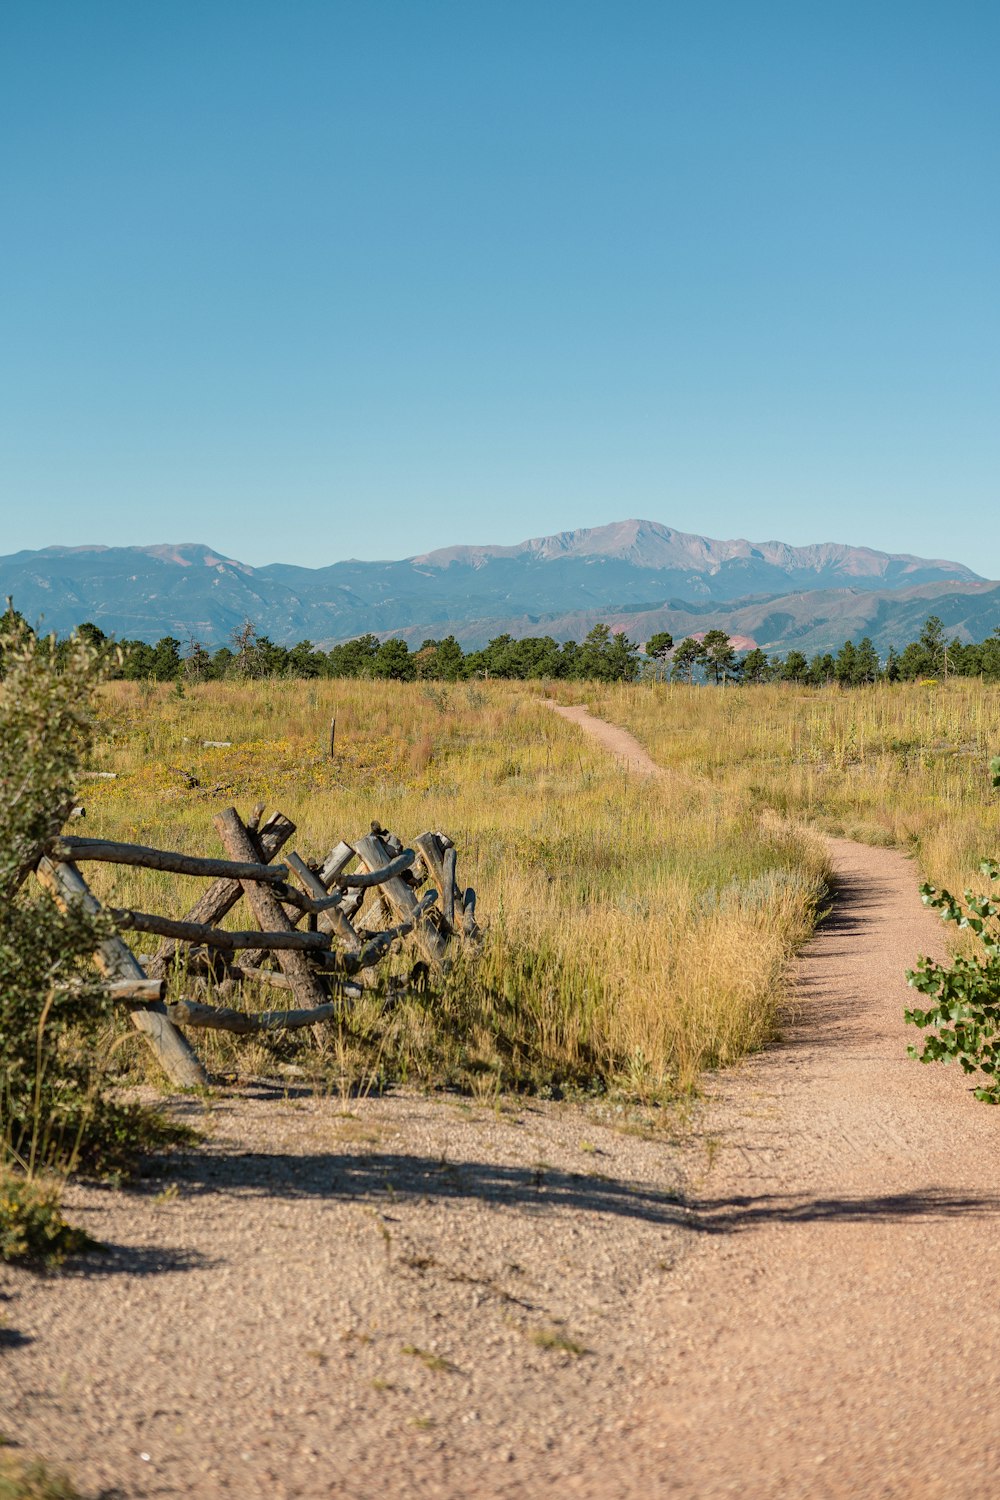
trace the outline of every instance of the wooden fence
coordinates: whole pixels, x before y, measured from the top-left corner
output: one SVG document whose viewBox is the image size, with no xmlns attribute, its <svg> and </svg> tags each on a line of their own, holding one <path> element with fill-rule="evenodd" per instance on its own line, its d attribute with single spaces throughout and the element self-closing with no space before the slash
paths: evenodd
<svg viewBox="0 0 1000 1500">
<path fill-rule="evenodd" d="M 213 819 L 228 858 L 199 857 L 145 846 L 59 834 L 36 864 L 37 877 L 63 907 L 77 902 L 94 912 L 102 909 L 80 872 L 79 865 L 97 861 L 207 878 L 212 882 L 182 920 L 130 909 L 107 908 L 116 929 L 94 956 L 113 996 L 125 1005 L 173 1084 L 187 1087 L 207 1082 L 205 1071 L 182 1028 L 214 1028 L 245 1034 L 315 1025 L 332 1018 L 404 938 L 409 938 L 420 954 L 419 964 L 440 971 L 446 968 L 451 944 L 479 942 L 475 891 L 458 886 L 454 843 L 443 832 L 423 832 L 409 848 L 375 821 L 363 837 L 336 843 L 323 862 L 311 864 L 292 851 L 274 863 L 297 830 L 280 812 L 265 820 L 260 806 L 246 823 L 232 807 Z M 187 1000 L 166 1001 L 166 975 L 175 964 L 231 989 L 250 979 L 290 993 L 297 1008 L 252 1012 Z M 139 959 L 118 933 L 126 930 L 160 937 L 156 951 Z M 242 900 L 253 924 L 239 931 L 219 925 Z"/>
</svg>

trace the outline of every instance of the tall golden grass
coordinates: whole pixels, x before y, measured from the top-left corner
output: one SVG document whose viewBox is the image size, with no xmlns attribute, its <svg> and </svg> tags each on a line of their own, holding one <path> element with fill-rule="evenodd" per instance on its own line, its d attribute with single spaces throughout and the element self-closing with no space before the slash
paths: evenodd
<svg viewBox="0 0 1000 1500">
<path fill-rule="evenodd" d="M 888 684 L 852 689 L 802 689 L 787 685 L 714 689 L 675 684 L 645 684 L 621 688 L 596 686 L 560 690 L 566 701 L 588 701 L 596 712 L 633 731 L 660 765 L 700 775 L 753 807 L 772 807 L 790 818 L 805 820 L 824 831 L 913 852 L 924 878 L 957 891 L 976 882 L 979 861 L 1000 851 L 1000 798 L 991 789 L 987 762 L 1000 751 L 1000 685 L 954 678 L 948 682 Z"/>
<path fill-rule="evenodd" d="M 375 995 L 312 1047 L 312 1063 L 347 1082 L 386 1077 L 490 1091 L 505 1088 L 620 1090 L 634 1098 L 658 1099 L 692 1088 L 703 1069 L 730 1062 L 765 1040 L 772 1030 L 787 961 L 812 924 L 827 870 L 821 844 L 807 832 L 768 815 L 753 791 L 688 779 L 637 783 L 548 709 L 533 686 L 503 683 L 436 685 L 339 682 L 208 684 L 179 695 L 169 687 L 111 683 L 100 692 L 100 747 L 93 769 L 114 771 L 117 780 L 86 782 L 87 833 L 201 852 L 218 849 L 211 816 L 221 806 L 265 803 L 298 823 L 295 845 L 306 856 L 322 855 L 337 838 L 363 832 L 374 816 L 405 839 L 429 827 L 446 829 L 458 844 L 460 877 L 476 888 L 488 928 L 484 951 L 427 994 L 386 1010 Z M 179 916 L 199 893 L 197 881 L 92 864 L 86 871 L 98 893 L 114 903 Z M 266 1064 L 260 1047 L 215 1040 L 209 1062 L 247 1071 Z M 337 715 L 336 756 L 326 755 L 329 718 Z"/>
</svg>

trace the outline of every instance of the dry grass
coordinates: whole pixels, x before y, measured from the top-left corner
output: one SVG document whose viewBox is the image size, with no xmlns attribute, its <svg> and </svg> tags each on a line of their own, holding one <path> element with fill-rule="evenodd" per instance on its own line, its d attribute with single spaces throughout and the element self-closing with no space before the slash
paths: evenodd
<svg viewBox="0 0 1000 1500">
<path fill-rule="evenodd" d="M 567 701 L 589 701 L 594 711 L 632 730 L 661 765 L 700 775 L 754 807 L 772 807 L 788 817 L 807 820 L 827 832 L 913 851 L 924 874 L 933 883 L 957 890 L 974 881 L 979 860 L 1000 850 L 1000 798 L 989 789 L 988 758 L 1000 752 L 1000 685 L 955 679 L 946 683 L 881 685 L 848 691 L 799 689 L 789 686 L 707 689 L 676 684 L 611 688 L 588 686 L 578 693 L 564 691 Z"/>
<path fill-rule="evenodd" d="M 117 780 L 86 782 L 87 833 L 197 851 L 218 850 L 211 815 L 234 802 L 246 812 L 257 800 L 286 813 L 299 825 L 294 844 L 305 856 L 321 855 L 338 837 L 357 835 L 375 816 L 405 839 L 429 827 L 445 828 L 459 845 L 459 877 L 476 888 L 489 933 L 476 965 L 459 964 L 443 986 L 385 1012 L 377 994 L 319 1042 L 246 1043 L 214 1038 L 205 1043 L 210 1066 L 244 1072 L 262 1070 L 283 1055 L 346 1090 L 403 1078 L 426 1085 L 454 1084 L 488 1097 L 501 1088 L 618 1090 L 648 1100 L 691 1088 L 703 1068 L 727 1062 L 764 1042 L 771 1030 L 786 960 L 811 926 L 826 868 L 819 842 L 760 811 L 759 798 L 697 781 L 635 783 L 539 701 L 538 691 L 522 684 L 494 683 L 431 691 L 416 684 L 282 683 L 200 686 L 180 698 L 168 688 L 110 684 L 101 697 L 102 742 L 94 768 L 117 772 Z M 180 916 L 201 888 L 194 880 L 94 865 L 87 871 L 99 893 L 120 904 Z M 323 753 L 331 713 L 337 712 L 337 756 L 332 762 Z M 229 748 L 203 748 L 204 740 L 231 740 Z"/>
</svg>

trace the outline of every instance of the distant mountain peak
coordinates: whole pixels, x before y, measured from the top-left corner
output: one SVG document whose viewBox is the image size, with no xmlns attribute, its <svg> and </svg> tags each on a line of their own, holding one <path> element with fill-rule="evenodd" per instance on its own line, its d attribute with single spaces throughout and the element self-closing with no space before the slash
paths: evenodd
<svg viewBox="0 0 1000 1500">
<path fill-rule="evenodd" d="M 179 544 L 160 544 L 130 549 L 154 558 L 183 567 L 202 565 L 208 567 L 232 567 L 250 576 L 255 570 L 248 565 L 217 552 L 201 544 L 193 543 L 181 543 Z"/>
<path fill-rule="evenodd" d="M 398 561 L 342 561 L 319 569 L 273 563 L 256 569 L 200 543 L 45 548 L 0 559 L 0 598 L 9 593 L 30 621 L 63 633 L 89 619 L 118 638 L 196 637 L 210 646 L 228 642 L 246 617 L 275 641 L 288 643 L 307 638 L 322 645 L 365 633 L 439 636 L 454 633 L 466 644 L 487 628 L 499 633 L 573 632 L 596 619 L 642 621 L 666 610 L 672 619 L 647 627 L 672 629 L 682 620 L 686 634 L 730 622 L 736 635 L 766 643 L 784 638 L 789 617 L 805 633 L 840 630 L 840 615 L 828 611 L 832 591 L 891 600 L 919 588 L 952 593 L 956 625 L 991 606 L 963 602 L 959 591 L 984 582 L 963 564 L 828 542 L 798 548 L 779 541 L 716 540 L 634 517 L 602 526 L 563 531 L 513 545 L 452 546 Z M 738 624 L 732 611 L 740 603 L 755 606 Z M 756 606 L 781 599 L 780 616 Z M 820 589 L 826 602 L 809 603 Z"/>
<path fill-rule="evenodd" d="M 491 560 L 525 558 L 546 562 L 569 557 L 615 559 L 658 571 L 672 570 L 714 577 L 726 564 L 760 564 L 805 575 L 836 571 L 844 577 L 884 578 L 890 573 L 924 573 L 929 568 L 955 579 L 975 581 L 979 576 L 962 564 L 940 559 L 928 560 L 904 553 L 885 553 L 868 548 L 830 542 L 797 547 L 778 541 L 752 542 L 745 539 L 716 540 L 680 531 L 655 521 L 635 518 L 591 528 L 582 528 L 528 540 L 515 545 L 451 546 L 408 559 L 414 566 L 446 568 L 454 563 L 479 568 Z"/>
</svg>

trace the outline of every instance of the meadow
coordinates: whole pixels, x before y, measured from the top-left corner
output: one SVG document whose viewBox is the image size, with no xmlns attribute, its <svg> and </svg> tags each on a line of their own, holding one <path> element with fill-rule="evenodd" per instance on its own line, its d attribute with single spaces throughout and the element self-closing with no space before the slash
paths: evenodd
<svg viewBox="0 0 1000 1500">
<path fill-rule="evenodd" d="M 370 1087 L 393 1081 L 464 1088 L 484 1098 L 505 1089 L 604 1094 L 655 1102 L 693 1089 L 702 1070 L 731 1062 L 772 1035 L 789 958 L 810 929 L 824 894 L 827 866 L 820 840 L 772 813 L 758 795 L 701 776 L 635 781 L 547 708 L 538 685 L 498 682 L 440 685 L 353 681 L 208 683 L 181 691 L 164 684 L 109 683 L 98 694 L 99 740 L 90 769 L 115 775 L 82 783 L 86 833 L 203 853 L 220 852 L 211 816 L 229 804 L 246 813 L 258 801 L 293 818 L 299 829 L 291 844 L 307 857 L 321 857 L 340 837 L 358 836 L 375 817 L 405 841 L 427 828 L 445 829 L 456 842 L 462 881 L 475 887 L 487 932 L 483 950 L 429 989 L 388 1008 L 378 992 L 347 1009 L 339 1025 L 266 1044 L 213 1036 L 198 1042 L 214 1070 L 239 1075 L 290 1065 L 303 1068 L 329 1087 Z M 114 904 L 180 916 L 199 894 L 200 883 L 153 872 L 89 865 L 93 889 Z M 115 1048 L 140 1066 L 140 1046 L 123 1030 Z M 245 988 L 244 1004 L 274 1005 L 274 994 Z M 329 720 L 337 713 L 336 755 L 327 754 Z M 192 981 L 181 973 L 172 982 L 176 993 L 191 993 Z M 706 708 L 716 694 L 687 690 Z"/>
<path fill-rule="evenodd" d="M 980 887 L 979 861 L 1000 854 L 1000 798 L 991 789 L 988 762 L 1000 749 L 1000 684 L 955 678 L 948 681 L 880 684 L 843 690 L 835 686 L 818 689 L 781 684 L 711 690 L 671 683 L 619 687 L 558 685 L 560 702 L 587 701 L 594 712 L 631 730 L 661 766 L 704 778 L 754 809 L 772 808 L 785 817 L 869 844 L 900 848 L 915 855 L 915 876 L 958 893 L 966 886 Z"/>
</svg>

